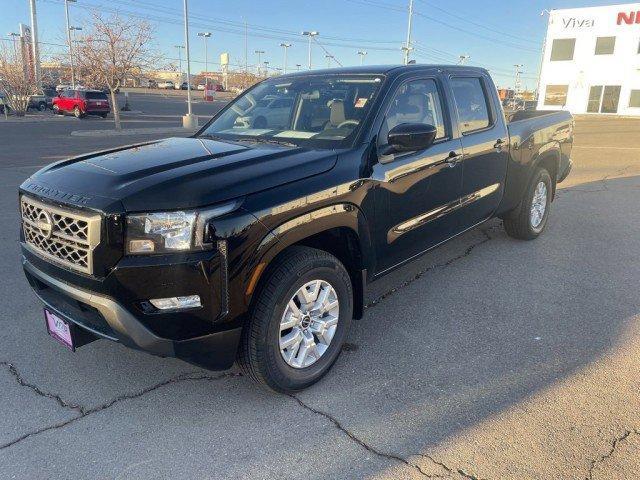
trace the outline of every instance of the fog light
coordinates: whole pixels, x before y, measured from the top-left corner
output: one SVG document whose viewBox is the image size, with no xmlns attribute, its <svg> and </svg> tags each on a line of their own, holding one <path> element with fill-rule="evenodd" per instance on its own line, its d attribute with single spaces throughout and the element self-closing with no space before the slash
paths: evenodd
<svg viewBox="0 0 640 480">
<path fill-rule="evenodd" d="M 169 310 L 186 309 L 202 307 L 200 297 L 197 295 L 193 295 L 189 296 L 173 297 L 169 298 L 153 299 L 148 301 L 156 308 L 160 310 Z"/>
</svg>

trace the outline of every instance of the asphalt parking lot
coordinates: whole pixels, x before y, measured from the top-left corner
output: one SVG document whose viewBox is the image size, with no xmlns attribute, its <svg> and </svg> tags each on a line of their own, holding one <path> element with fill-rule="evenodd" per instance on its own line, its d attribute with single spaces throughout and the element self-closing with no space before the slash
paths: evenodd
<svg viewBox="0 0 640 480">
<path fill-rule="evenodd" d="M 640 120 L 593 117 L 577 119 L 574 172 L 559 190 L 545 235 L 532 243 L 508 239 L 498 220 L 490 222 L 371 285 L 364 319 L 354 322 L 343 354 L 324 381 L 293 397 L 263 391 L 237 372 L 207 372 L 172 359 L 160 359 L 102 340 L 71 353 L 46 336 L 41 307 L 22 276 L 19 258 L 16 186 L 39 166 L 75 153 L 153 138 L 149 135 L 72 137 L 71 130 L 111 128 L 107 121 L 66 119 L 0 122 L 0 240 L 3 254 L 0 260 L 0 391 L 0 478 L 92 479 L 96 478 L 395 479 L 434 477 L 460 479 L 631 479 L 640 471 L 640 257 Z M 183 101 L 136 98 L 141 114 L 128 116 L 124 128 L 180 125 Z M 196 114 L 209 115 L 221 104 L 198 104 Z"/>
</svg>

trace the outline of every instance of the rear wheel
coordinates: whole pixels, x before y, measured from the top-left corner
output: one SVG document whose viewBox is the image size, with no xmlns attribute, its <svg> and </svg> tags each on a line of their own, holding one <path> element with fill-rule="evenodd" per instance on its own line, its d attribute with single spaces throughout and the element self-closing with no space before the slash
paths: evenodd
<svg viewBox="0 0 640 480">
<path fill-rule="evenodd" d="M 338 357 L 353 315 L 353 293 L 349 275 L 338 259 L 326 252 L 306 247 L 292 247 L 278 258 L 268 272 L 252 312 L 251 318 L 244 329 L 238 357 L 238 362 L 243 372 L 259 383 L 281 392 L 294 392 L 308 387 L 324 376 Z"/>
<path fill-rule="evenodd" d="M 104 119 L 106 119 L 108 114 L 106 113 L 101 113 L 100 116 Z"/>
<path fill-rule="evenodd" d="M 39 102 L 38 106 L 38 110 L 41 112 L 43 112 L 45 111 L 47 107 L 46 102 Z"/>
<path fill-rule="evenodd" d="M 78 118 L 83 118 L 84 116 L 83 112 L 81 110 L 78 106 L 76 106 L 73 111 L 75 117 Z"/>
<path fill-rule="evenodd" d="M 532 240 L 538 237 L 544 230 L 547 224 L 553 191 L 553 186 L 551 178 L 547 170 L 540 168 L 535 172 L 531 181 L 526 191 L 519 210 L 506 217 L 504 220 L 505 229 L 508 235 L 514 238 L 526 240 Z"/>
</svg>

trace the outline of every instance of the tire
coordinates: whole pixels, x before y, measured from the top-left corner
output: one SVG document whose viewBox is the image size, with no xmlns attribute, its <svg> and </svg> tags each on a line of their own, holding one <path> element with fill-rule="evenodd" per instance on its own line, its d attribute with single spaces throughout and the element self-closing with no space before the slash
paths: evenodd
<svg viewBox="0 0 640 480">
<path fill-rule="evenodd" d="M 108 114 L 106 113 L 101 113 L 100 116 L 104 119 L 106 119 Z"/>
<path fill-rule="evenodd" d="M 37 109 L 41 112 L 44 112 L 47 108 L 46 102 L 40 102 L 38 105 Z"/>
<path fill-rule="evenodd" d="M 62 114 L 61 110 L 60 110 L 58 105 L 54 104 L 52 107 L 53 113 L 56 115 L 62 115 Z"/>
<path fill-rule="evenodd" d="M 238 354 L 238 363 L 243 373 L 260 384 L 282 393 L 289 393 L 301 390 L 315 383 L 325 375 L 339 356 L 353 315 L 353 291 L 349 275 L 339 260 L 327 252 L 311 248 L 295 246 L 288 249 L 276 259 L 267 272 L 251 312 L 251 316 L 243 331 Z M 302 316 L 299 324 L 289 329 L 281 330 L 281 321 L 291 312 L 290 301 L 297 302 L 295 295 L 308 285 L 312 297 L 316 282 L 320 283 L 318 302 L 307 304 L 317 306 L 321 295 L 328 291 L 327 295 L 329 302 L 337 299 L 338 309 L 330 309 L 311 320 L 310 316 Z M 328 344 L 322 341 L 322 337 L 311 332 L 321 324 L 323 319 L 338 319 Z M 295 351 L 281 351 L 281 338 L 299 335 L 303 339 Z M 303 348 L 311 334 L 316 350 L 315 354 L 303 355 Z M 308 311 L 300 301 L 300 312 Z M 293 314 L 285 318 L 297 320 Z M 292 364 L 300 361 L 304 362 L 296 366 Z M 313 345 L 309 351 L 313 353 Z M 292 355 L 286 360 L 286 355 Z"/>
<path fill-rule="evenodd" d="M 532 240 L 538 237 L 545 229 L 548 219 L 553 191 L 553 184 L 549 173 L 544 168 L 538 168 L 534 173 L 525 193 L 520 206 L 516 211 L 509 215 L 504 220 L 504 226 L 507 234 L 514 238 L 524 240 Z M 541 199 L 541 189 L 545 191 L 544 202 L 538 202 L 537 214 L 534 214 L 533 209 L 534 200 Z M 544 206 L 544 211 L 540 212 L 542 205 Z"/>
<path fill-rule="evenodd" d="M 78 106 L 76 106 L 73 111 L 74 116 L 79 119 L 84 117 L 84 115 Z"/>
</svg>

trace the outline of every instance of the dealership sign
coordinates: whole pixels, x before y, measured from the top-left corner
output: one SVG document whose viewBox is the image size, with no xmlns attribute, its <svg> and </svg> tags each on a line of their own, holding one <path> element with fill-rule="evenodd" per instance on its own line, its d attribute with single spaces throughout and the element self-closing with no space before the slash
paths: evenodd
<svg viewBox="0 0 640 480">
<path fill-rule="evenodd" d="M 617 24 L 620 25 L 625 24 L 629 25 L 636 24 L 640 24 L 640 11 L 632 12 L 619 12 L 617 18 Z"/>
</svg>

